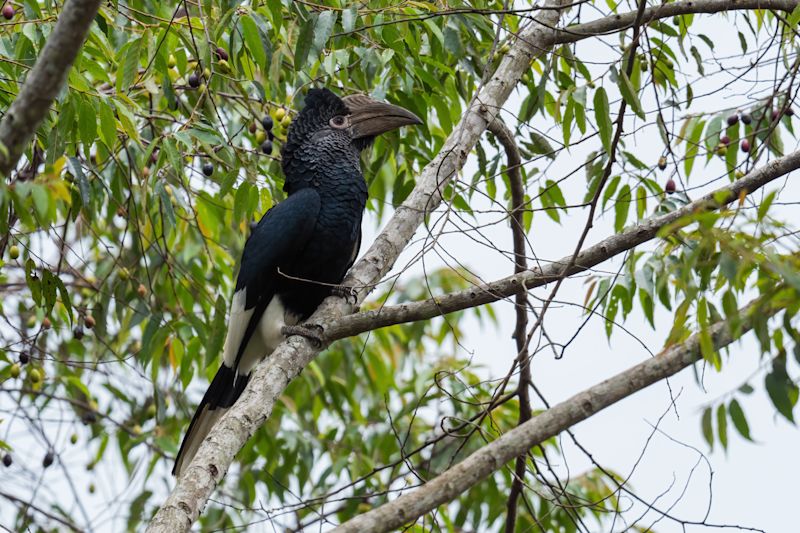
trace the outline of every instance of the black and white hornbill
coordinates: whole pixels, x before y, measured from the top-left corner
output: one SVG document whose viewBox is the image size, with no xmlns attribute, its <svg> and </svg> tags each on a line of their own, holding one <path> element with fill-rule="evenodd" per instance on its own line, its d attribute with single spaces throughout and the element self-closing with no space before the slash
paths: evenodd
<svg viewBox="0 0 800 533">
<path fill-rule="evenodd" d="M 291 124 L 281 153 L 287 198 L 270 209 L 255 226 L 245 245 L 230 312 L 222 364 L 196 411 L 177 456 L 173 472 L 177 477 L 186 468 L 213 425 L 243 392 L 254 366 L 273 351 L 293 326 L 309 317 L 323 300 L 342 279 L 356 258 L 360 246 L 362 214 L 367 200 L 367 185 L 360 169 L 360 153 L 376 136 L 403 126 L 423 123 L 418 117 L 406 109 L 361 95 L 353 95 L 340 98 L 327 89 L 312 89 L 307 94 L 304 108 Z"/>
</svg>

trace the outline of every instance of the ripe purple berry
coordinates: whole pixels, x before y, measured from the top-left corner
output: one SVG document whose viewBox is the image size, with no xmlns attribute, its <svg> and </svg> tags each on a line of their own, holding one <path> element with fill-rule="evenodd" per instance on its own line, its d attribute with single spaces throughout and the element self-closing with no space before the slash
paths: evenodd
<svg viewBox="0 0 800 533">
<path fill-rule="evenodd" d="M 216 47 L 215 54 L 219 60 L 228 60 L 229 56 L 227 52 L 224 48 L 220 47 Z"/>
<path fill-rule="evenodd" d="M 747 139 L 743 139 L 741 142 L 740 147 L 741 151 L 747 153 L 749 152 L 751 148 L 750 143 Z"/>
<path fill-rule="evenodd" d="M 739 119 L 738 115 L 734 114 L 735 115 L 732 115 L 727 118 L 727 122 L 728 126 L 733 126 L 737 123 Z"/>
<path fill-rule="evenodd" d="M 199 77 L 197 74 L 193 73 L 188 77 L 187 81 L 189 86 L 193 88 L 197 88 L 200 86 L 201 82 Z"/>
</svg>

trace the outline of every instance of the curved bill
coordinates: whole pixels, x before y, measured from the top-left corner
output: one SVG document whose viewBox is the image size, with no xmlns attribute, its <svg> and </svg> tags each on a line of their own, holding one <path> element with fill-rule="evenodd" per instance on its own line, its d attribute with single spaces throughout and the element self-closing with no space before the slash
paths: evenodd
<svg viewBox="0 0 800 533">
<path fill-rule="evenodd" d="M 342 99 L 350 112 L 349 118 L 354 138 L 357 139 L 376 136 L 406 125 L 417 125 L 423 123 L 421 119 L 413 113 L 402 107 L 376 100 L 366 95 L 357 94 L 347 96 Z"/>
</svg>

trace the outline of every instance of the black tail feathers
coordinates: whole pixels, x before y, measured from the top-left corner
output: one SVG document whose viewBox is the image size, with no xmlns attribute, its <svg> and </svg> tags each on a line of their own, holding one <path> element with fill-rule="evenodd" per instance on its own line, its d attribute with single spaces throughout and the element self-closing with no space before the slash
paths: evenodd
<svg viewBox="0 0 800 533">
<path fill-rule="evenodd" d="M 188 465 L 213 425 L 226 409 L 233 405 L 243 392 L 249 380 L 249 375 L 236 375 L 235 371 L 223 363 L 208 388 L 194 415 L 178 452 L 172 474 L 176 476 L 180 475 L 184 466 Z"/>
</svg>

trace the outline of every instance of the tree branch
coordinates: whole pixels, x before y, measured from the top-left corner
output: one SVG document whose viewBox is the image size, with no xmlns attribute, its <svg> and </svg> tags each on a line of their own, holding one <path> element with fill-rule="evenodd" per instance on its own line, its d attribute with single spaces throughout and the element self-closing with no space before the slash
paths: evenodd
<svg viewBox="0 0 800 533">
<path fill-rule="evenodd" d="M 776 10 L 790 13 L 800 4 L 799 0 L 686 0 L 686 1 L 667 3 L 645 9 L 642 19 L 644 25 L 656 20 L 686 14 L 710 14 L 728 11 L 735 11 L 751 9 Z M 586 23 L 578 24 L 561 29 L 553 36 L 553 40 L 547 43 L 549 46 L 575 42 L 588 38 L 613 33 L 630 28 L 634 25 L 637 15 L 636 11 L 608 16 Z"/>
<path fill-rule="evenodd" d="M 720 209 L 737 200 L 741 194 L 750 194 L 773 181 L 800 167 L 800 150 L 773 161 L 729 185 L 718 189 L 672 212 L 645 220 L 640 224 L 624 230 L 586 249 L 580 253 L 569 270 L 564 273 L 564 267 L 570 264 L 573 256 L 567 256 L 542 268 L 536 268 L 492 282 L 418 302 L 412 302 L 344 316 L 325 327 L 325 336 L 331 341 L 387 326 L 427 319 L 493 302 L 541 286 L 565 276 L 570 276 L 587 270 L 619 254 L 655 238 L 661 230 L 671 225 L 683 223 L 682 219 L 700 211 Z"/>
<path fill-rule="evenodd" d="M 416 490 L 405 494 L 390 502 L 352 519 L 333 530 L 338 533 L 384 532 L 399 528 L 451 500 L 480 482 L 514 458 L 592 415 L 650 385 L 672 376 L 700 359 L 700 333 L 668 349 L 558 404 L 525 423 L 511 430 Z M 761 301 L 754 301 L 740 311 L 741 324 L 734 336 L 730 331 L 731 321 L 719 321 L 708 329 L 717 350 L 730 344 L 752 328 L 753 324 L 752 316 L 770 317 L 779 312 L 783 307 L 759 305 Z"/>
<path fill-rule="evenodd" d="M 50 106 L 61 90 L 68 72 L 78 54 L 101 3 L 99 0 L 71 0 L 65 4 L 56 24 L 35 64 L 16 98 L 0 122 L 0 148 L 4 146 L 8 153 L 0 149 L 0 173 L 8 175 L 16 165 L 27 143 L 33 136 L 42 121 L 49 112 Z"/>
<path fill-rule="evenodd" d="M 488 125 L 488 130 L 493 133 L 505 150 L 507 159 L 506 173 L 508 178 L 511 197 L 510 225 L 512 232 L 514 259 L 514 273 L 518 274 L 527 270 L 526 243 L 523 218 L 524 208 L 524 190 L 520 171 L 521 157 L 512 132 L 508 128 L 498 117 Z M 518 425 L 522 424 L 531 418 L 532 413 L 530 401 L 529 390 L 532 381 L 528 348 L 527 328 L 528 298 L 527 291 L 520 291 L 515 296 L 515 327 L 513 335 L 517 352 L 515 365 L 519 366 L 519 380 L 517 391 L 519 402 L 519 410 Z M 514 477 L 507 501 L 507 511 L 505 525 L 505 533 L 512 533 L 515 529 L 518 498 L 522 493 L 526 467 L 526 454 L 516 458 Z"/>
<path fill-rule="evenodd" d="M 438 155 L 423 169 L 415 187 L 364 256 L 351 271 L 343 283 L 355 287 L 372 287 L 389 271 L 428 213 L 435 209 L 441 201 L 441 191 L 463 165 L 467 157 L 487 126 L 491 122 L 533 60 L 547 50 L 543 43 L 549 40 L 560 17 L 559 9 L 567 0 L 546 0 L 547 9 L 520 32 L 518 38 L 490 78 L 480 87 L 467 111 L 447 139 Z M 224 476 L 235 455 L 255 431 L 270 415 L 276 399 L 290 382 L 320 351 L 304 339 L 293 337 L 283 342 L 254 372 L 244 393 L 211 431 L 174 489 L 152 520 L 147 532 L 167 532 L 186 531 L 197 518 L 217 484 Z M 337 296 L 325 300 L 308 322 L 327 326 L 333 319 L 353 312 L 354 306 Z M 368 291 L 357 291 L 356 304 L 362 301 Z"/>
</svg>

